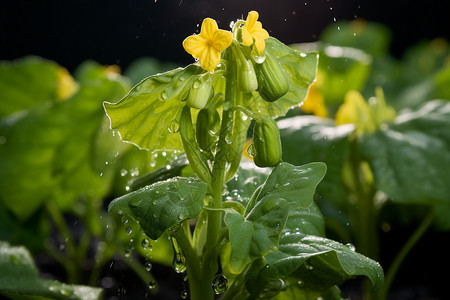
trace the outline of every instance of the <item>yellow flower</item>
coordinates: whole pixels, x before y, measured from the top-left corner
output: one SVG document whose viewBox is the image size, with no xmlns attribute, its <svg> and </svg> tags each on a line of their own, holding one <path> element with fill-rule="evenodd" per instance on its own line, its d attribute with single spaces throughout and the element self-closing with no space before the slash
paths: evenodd
<svg viewBox="0 0 450 300">
<path fill-rule="evenodd" d="M 232 33 L 228 31 L 218 29 L 216 21 L 210 18 L 205 18 L 202 23 L 200 35 L 192 35 L 186 38 L 183 42 L 184 49 L 195 58 L 199 60 L 200 66 L 207 71 L 212 72 L 216 68 L 220 61 L 221 52 L 230 46 L 233 38 Z"/>
<path fill-rule="evenodd" d="M 269 34 L 266 30 L 262 28 L 262 23 L 257 20 L 259 15 L 256 11 L 252 11 L 248 13 L 248 15 L 245 24 L 242 28 L 242 34 L 243 44 L 246 46 L 251 46 L 254 42 L 258 54 L 260 54 L 264 51 L 265 47 L 265 39 L 269 38 Z"/>
</svg>

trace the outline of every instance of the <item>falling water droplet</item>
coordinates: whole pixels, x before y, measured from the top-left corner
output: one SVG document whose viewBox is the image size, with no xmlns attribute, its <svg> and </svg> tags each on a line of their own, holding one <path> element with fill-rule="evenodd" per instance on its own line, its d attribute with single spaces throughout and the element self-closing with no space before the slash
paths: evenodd
<svg viewBox="0 0 450 300">
<path fill-rule="evenodd" d="M 222 274 L 217 274 L 214 278 L 212 283 L 212 287 L 214 291 L 214 293 L 218 295 L 221 294 L 225 293 L 227 289 L 227 285 L 228 281 L 226 277 Z"/>
</svg>

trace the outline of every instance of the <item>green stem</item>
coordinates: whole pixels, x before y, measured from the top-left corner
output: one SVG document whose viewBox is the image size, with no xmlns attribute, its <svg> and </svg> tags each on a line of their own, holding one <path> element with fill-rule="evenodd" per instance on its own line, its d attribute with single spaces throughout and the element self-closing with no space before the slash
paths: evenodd
<svg viewBox="0 0 450 300">
<path fill-rule="evenodd" d="M 79 283 L 79 269 L 76 262 L 77 254 L 77 250 L 75 242 L 73 237 L 65 221 L 63 216 L 60 211 L 55 204 L 51 201 L 46 201 L 46 208 L 49 214 L 55 225 L 58 229 L 61 236 L 65 241 L 65 245 L 66 253 L 68 257 L 67 262 L 63 264 L 66 270 L 68 278 L 69 283 Z"/>
<path fill-rule="evenodd" d="M 405 259 L 412 249 L 425 233 L 428 229 L 432 223 L 434 216 L 432 212 L 430 212 L 424 218 L 405 244 L 403 246 L 396 256 L 394 260 L 386 273 L 385 282 L 382 288 L 376 295 L 376 299 L 386 299 L 391 286 L 394 280 L 398 270 Z"/>
</svg>

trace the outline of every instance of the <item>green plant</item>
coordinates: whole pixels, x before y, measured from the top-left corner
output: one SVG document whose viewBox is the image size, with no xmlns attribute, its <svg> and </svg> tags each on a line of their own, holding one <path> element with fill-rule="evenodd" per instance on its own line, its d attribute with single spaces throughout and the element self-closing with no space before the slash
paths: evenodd
<svg viewBox="0 0 450 300">
<path fill-rule="evenodd" d="M 359 275 L 368 276 L 376 290 L 383 284 L 383 271 L 378 263 L 354 251 L 353 247 L 325 238 L 324 221 L 320 211 L 313 200 L 315 189 L 326 173 L 326 165 L 316 161 L 298 167 L 285 162 L 278 163 L 280 152 L 271 143 L 279 143 L 278 128 L 268 119 L 281 116 L 304 99 L 316 76 L 317 54 L 298 52 L 269 36 L 258 20 L 258 15 L 255 11 L 249 13 L 247 20 L 237 20 L 231 32 L 219 30 L 215 21 L 208 18 L 203 21 L 200 34 L 188 37 L 182 45 L 200 62 L 185 67 L 148 77 L 137 85 L 121 100 L 114 104 L 107 102 L 103 104 L 111 122 L 111 128 L 119 132 L 122 139 L 148 150 L 181 151 L 185 153 L 191 169 L 181 177 L 158 171 L 160 176 L 148 175 L 147 185 L 115 199 L 109 206 L 109 211 L 119 213 L 128 225 L 134 219 L 147 236 L 154 240 L 168 239 L 165 234 L 169 235 L 174 251 L 173 268 L 180 273 L 186 272 L 191 299 L 213 299 L 215 294 L 223 294 L 222 299 L 245 299 L 264 298 L 281 299 L 325 297 L 329 299 L 340 299 L 339 283 Z M 251 163 L 241 160 L 251 119 L 255 120 L 255 157 L 263 166 L 276 165 L 270 170 L 257 168 Z M 275 85 L 276 80 L 287 81 L 288 91 L 285 84 Z"/>
<path fill-rule="evenodd" d="M 390 245 L 380 245 L 380 236 L 390 229 L 391 223 L 398 224 L 400 220 L 416 227 L 401 249 L 390 249 L 396 255 L 390 265 L 384 265 L 386 272 L 386 282 L 379 292 L 372 296 L 366 288 L 365 296 L 385 300 L 401 264 L 413 247 L 432 225 L 439 230 L 448 230 L 448 204 L 450 193 L 447 183 L 449 160 L 449 95 L 445 87 L 450 83 L 448 63 L 450 52 L 447 42 L 440 40 L 423 42 L 409 50 L 401 61 L 397 61 L 386 53 L 388 44 L 388 30 L 380 25 L 356 21 L 338 24 L 341 29 L 338 33 L 333 27 L 325 30 L 321 38 L 319 70 L 319 79 L 307 101 L 315 102 L 316 106 L 309 104 L 310 112 L 326 110 L 329 118 L 301 115 L 279 121 L 283 150 L 283 160 L 299 165 L 312 160 L 322 160 L 328 165 L 328 173 L 318 187 L 319 205 L 327 218 L 327 230 L 337 239 L 354 244 L 361 253 L 376 260 L 380 259 L 380 250 L 388 249 Z M 341 78 L 341 85 L 335 84 Z"/>
</svg>

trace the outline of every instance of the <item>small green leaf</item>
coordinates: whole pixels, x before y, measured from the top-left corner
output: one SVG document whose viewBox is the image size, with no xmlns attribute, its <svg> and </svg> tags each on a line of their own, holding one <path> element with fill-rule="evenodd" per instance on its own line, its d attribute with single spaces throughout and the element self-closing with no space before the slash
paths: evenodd
<svg viewBox="0 0 450 300">
<path fill-rule="evenodd" d="M 150 150 L 182 150 L 181 140 L 178 134 L 171 133 L 169 128 L 173 128 L 172 123 L 177 121 L 177 117 L 183 106 L 181 102 L 184 100 L 189 92 L 189 85 L 204 71 L 198 66 L 194 65 L 190 65 L 185 68 L 180 68 L 164 73 L 148 77 L 134 87 L 125 97 L 115 104 L 105 102 L 104 107 L 111 122 L 111 128 L 119 132 L 123 140 L 133 143 L 142 148 Z"/>
<path fill-rule="evenodd" d="M 274 169 L 260 189 L 253 202 L 249 203 L 246 211 L 249 213 L 245 216 L 232 212 L 226 213 L 224 221 L 228 228 L 231 246 L 230 265 L 232 272 L 238 273 L 250 262 L 276 249 L 278 245 L 278 241 L 280 234 L 284 227 L 291 208 L 296 206 L 307 207 L 311 204 L 316 186 L 326 173 L 326 166 L 322 163 L 313 163 L 299 167 L 294 166 L 287 163 L 281 163 Z"/>
<path fill-rule="evenodd" d="M 271 36 L 266 42 L 266 51 L 272 55 L 280 64 L 283 68 L 289 82 L 289 90 L 286 95 L 273 102 L 268 102 L 262 99 L 257 92 L 254 92 L 252 97 L 245 104 L 249 110 L 264 115 L 272 117 L 282 116 L 293 106 L 301 103 L 306 96 L 309 87 L 315 79 L 316 75 L 318 59 L 317 53 L 301 53 L 285 45 Z"/>
<path fill-rule="evenodd" d="M 146 234 L 151 238 L 156 240 L 169 228 L 184 220 L 197 217 L 201 210 L 206 192 L 207 186 L 204 182 L 192 178 L 177 177 L 164 181 L 160 181 L 118 198 L 110 202 L 108 210 L 111 212 L 119 212 L 131 217 L 138 222 Z"/>
<path fill-rule="evenodd" d="M 6 296 L 11 299 L 55 299 L 92 300 L 101 299 L 103 289 L 85 286 L 64 284 L 54 280 L 46 280 L 39 277 L 38 271 L 30 254 L 27 249 L 23 247 L 11 246 L 6 242 L 0 242 L 0 294 Z"/>
</svg>

